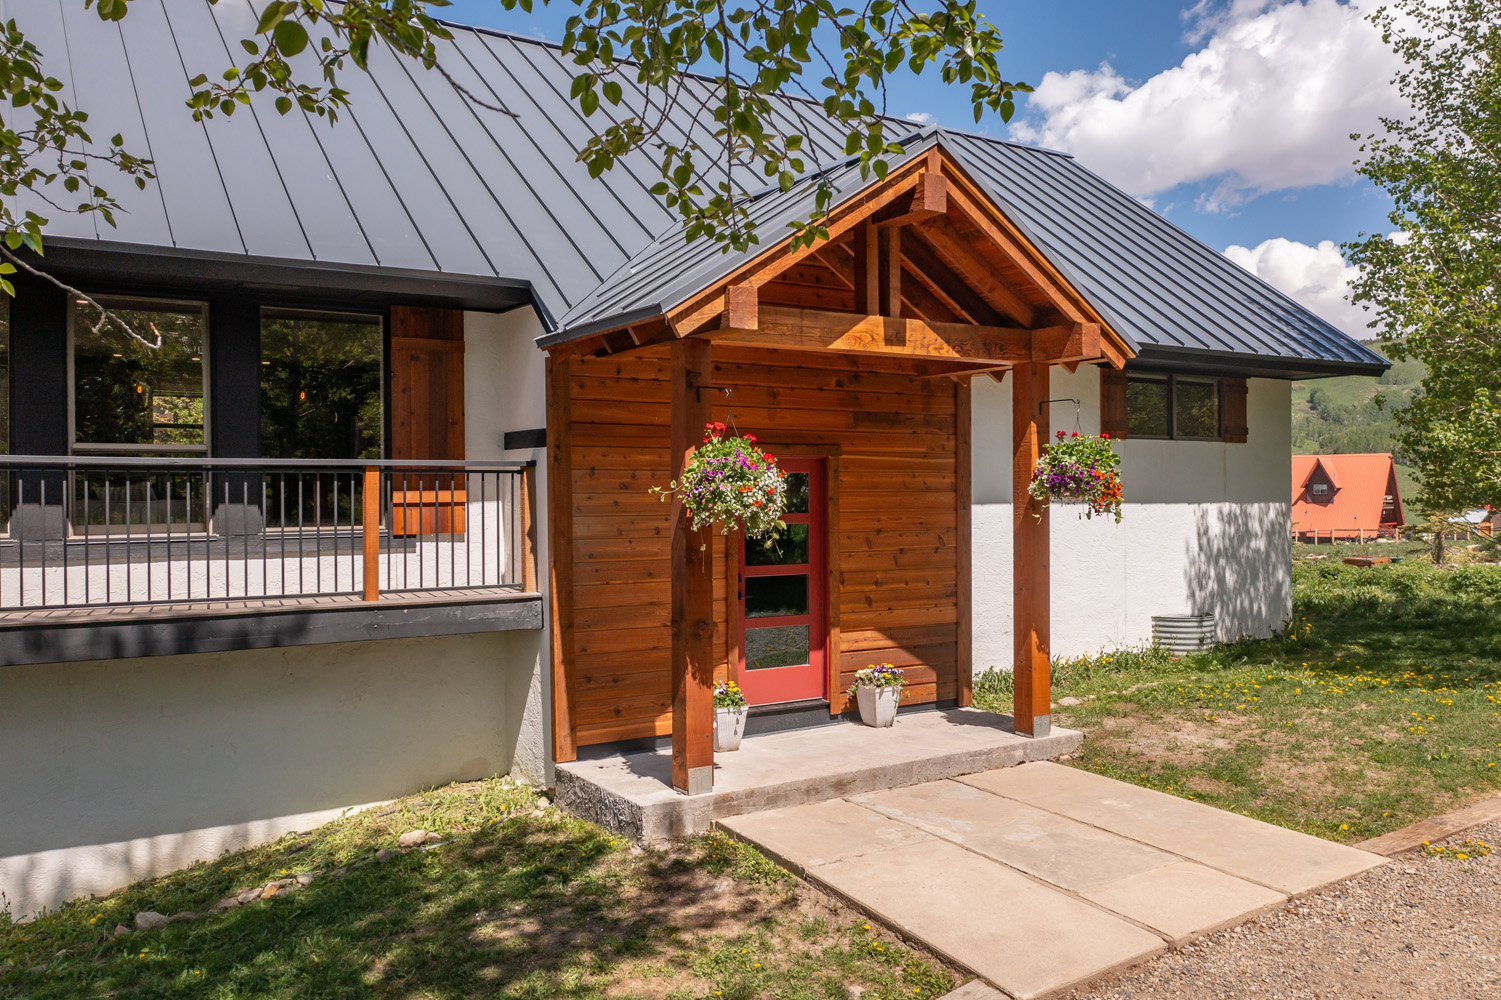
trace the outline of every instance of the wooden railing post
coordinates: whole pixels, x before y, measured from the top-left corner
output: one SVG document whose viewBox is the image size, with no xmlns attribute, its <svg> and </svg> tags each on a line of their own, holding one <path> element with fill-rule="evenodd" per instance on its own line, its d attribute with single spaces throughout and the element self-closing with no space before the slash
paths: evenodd
<svg viewBox="0 0 1501 1000">
<path fill-rule="evenodd" d="M 529 465 L 522 470 L 520 478 L 520 498 L 521 533 L 519 541 L 522 547 L 521 562 L 523 590 L 529 593 L 537 592 L 538 569 L 536 551 L 536 528 L 535 493 L 536 469 L 534 465 Z"/>
<path fill-rule="evenodd" d="M 362 490 L 363 591 L 363 600 L 374 601 L 379 600 L 379 546 L 381 477 L 379 467 L 367 466 L 364 471 Z"/>
</svg>

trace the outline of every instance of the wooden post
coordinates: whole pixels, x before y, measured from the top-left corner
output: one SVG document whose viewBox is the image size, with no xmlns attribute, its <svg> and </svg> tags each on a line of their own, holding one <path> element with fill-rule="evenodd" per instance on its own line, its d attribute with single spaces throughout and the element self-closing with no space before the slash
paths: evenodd
<svg viewBox="0 0 1501 1000">
<path fill-rule="evenodd" d="M 960 707 L 972 705 L 973 694 L 972 583 L 972 507 L 971 383 L 967 378 L 956 381 L 955 392 L 956 439 L 957 624 L 957 700 Z"/>
<path fill-rule="evenodd" d="M 1050 543 L 1048 511 L 1027 492 L 1032 472 L 1046 442 L 1048 424 L 1041 405 L 1049 396 L 1049 365 L 1034 363 L 1016 366 L 1013 370 L 1013 597 L 1014 628 L 1014 729 L 1019 734 L 1042 737 L 1050 733 Z"/>
<path fill-rule="evenodd" d="M 551 646 L 551 709 L 553 758 L 556 763 L 574 761 L 577 755 L 572 709 L 574 564 L 572 510 L 571 390 L 570 379 L 572 361 L 566 355 L 547 358 L 547 413 L 549 552 L 549 623 Z"/>
<path fill-rule="evenodd" d="M 691 530 L 689 514 L 675 494 L 671 548 L 672 710 L 672 781 L 675 789 L 690 794 L 706 793 L 712 790 L 713 748 L 714 623 L 712 557 L 704 548 L 709 534 Z M 671 344 L 671 401 L 670 420 L 672 479 L 679 479 L 687 461 L 702 438 L 705 423 L 712 419 L 712 400 L 699 390 L 712 382 L 711 345 L 707 339 L 682 338 Z"/>
<path fill-rule="evenodd" d="M 378 467 L 368 466 L 364 470 L 362 488 L 363 593 L 364 601 L 375 601 L 379 599 L 379 538 L 381 495 L 381 475 Z"/>
<path fill-rule="evenodd" d="M 521 564 L 523 590 L 529 593 L 536 593 L 538 570 L 536 556 L 536 513 L 535 509 L 536 473 L 535 466 L 529 465 L 522 470 L 519 485 Z"/>
</svg>

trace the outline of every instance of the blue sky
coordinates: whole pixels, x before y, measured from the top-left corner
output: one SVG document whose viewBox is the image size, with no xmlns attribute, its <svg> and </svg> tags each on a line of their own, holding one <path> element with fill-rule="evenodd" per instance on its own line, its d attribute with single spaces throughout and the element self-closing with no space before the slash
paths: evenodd
<svg viewBox="0 0 1501 1000">
<path fill-rule="evenodd" d="M 1355 4 L 1342 0 L 1053 0 L 1044 3 L 979 0 L 979 8 L 1006 38 L 1005 72 L 1038 88 L 1008 127 L 993 115 L 976 125 L 962 95 L 947 91 L 934 73 L 892 81 L 888 110 L 1066 150 L 1197 237 L 1274 283 L 1352 333 L 1366 337 L 1363 317 L 1342 300 L 1350 275 L 1337 246 L 1365 232 L 1387 231 L 1388 200 L 1352 174 L 1356 148 L 1348 134 L 1377 129 L 1377 116 L 1399 110 L 1389 84 L 1394 60 Z M 505 11 L 497 0 L 456 0 L 443 16 L 556 40 L 573 5 L 564 2 L 530 15 Z"/>
</svg>

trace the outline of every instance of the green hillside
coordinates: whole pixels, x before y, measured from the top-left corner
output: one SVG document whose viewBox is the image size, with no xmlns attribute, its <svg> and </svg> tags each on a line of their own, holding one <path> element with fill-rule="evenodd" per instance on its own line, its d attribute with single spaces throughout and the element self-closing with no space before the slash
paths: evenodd
<svg viewBox="0 0 1501 1000">
<path fill-rule="evenodd" d="M 1403 463 L 1396 441 L 1398 430 L 1392 411 L 1402 408 L 1418 388 L 1426 370 L 1419 361 L 1394 362 L 1392 368 L 1380 378 L 1350 376 L 1293 383 L 1292 396 L 1292 441 L 1294 453 L 1305 454 L 1397 453 L 1397 474 L 1404 503 L 1410 507 L 1420 488 L 1415 469 Z M 1380 351 L 1383 345 L 1373 344 Z"/>
</svg>

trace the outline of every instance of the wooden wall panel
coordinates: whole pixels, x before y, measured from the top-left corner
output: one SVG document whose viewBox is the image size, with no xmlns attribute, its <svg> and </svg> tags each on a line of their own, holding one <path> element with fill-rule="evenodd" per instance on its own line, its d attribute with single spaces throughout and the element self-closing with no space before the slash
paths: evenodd
<svg viewBox="0 0 1501 1000">
<path fill-rule="evenodd" d="M 881 359 L 715 347 L 714 383 L 734 389 L 727 402 L 716 401 L 713 413 L 774 450 L 830 456 L 830 678 L 832 711 L 846 710 L 844 694 L 856 670 L 871 663 L 892 662 L 909 671 L 909 704 L 958 699 L 959 634 L 967 626 L 960 605 L 960 543 L 966 524 L 957 506 L 966 478 L 958 467 L 956 385 L 909 359 Z M 572 361 L 569 369 L 574 539 L 572 692 L 578 745 L 668 734 L 671 730 L 670 633 L 670 507 L 645 491 L 669 479 L 667 354 L 664 348 L 624 356 Z M 732 575 L 725 539 L 715 534 L 712 549 L 715 595 L 717 679 L 730 676 Z"/>
<path fill-rule="evenodd" d="M 464 459 L 464 364 L 463 311 L 451 309 L 393 306 L 391 310 L 391 367 L 390 378 L 392 439 L 389 452 L 393 459 L 432 460 Z"/>
</svg>

